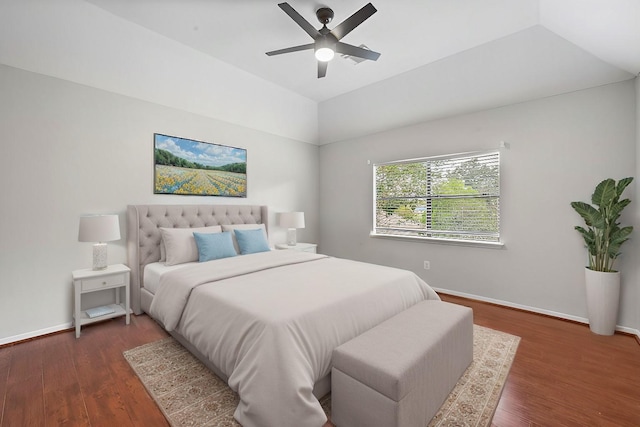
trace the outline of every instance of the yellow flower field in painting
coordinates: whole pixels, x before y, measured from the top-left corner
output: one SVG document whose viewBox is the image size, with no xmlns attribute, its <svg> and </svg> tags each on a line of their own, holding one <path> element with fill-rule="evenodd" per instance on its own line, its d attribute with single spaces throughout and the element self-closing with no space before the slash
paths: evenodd
<svg viewBox="0 0 640 427">
<path fill-rule="evenodd" d="M 223 171 L 198 169 L 184 168 L 172 166 L 155 165 L 155 192 L 167 194 L 200 195 L 207 195 L 237 197 L 246 197 L 246 174 L 235 173 Z"/>
</svg>

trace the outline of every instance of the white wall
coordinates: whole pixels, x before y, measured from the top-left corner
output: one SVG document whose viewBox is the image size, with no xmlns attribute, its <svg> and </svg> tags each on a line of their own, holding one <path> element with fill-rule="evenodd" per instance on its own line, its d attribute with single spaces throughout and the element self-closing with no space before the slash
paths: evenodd
<svg viewBox="0 0 640 427">
<path fill-rule="evenodd" d="M 640 180 L 640 74 L 635 78 L 636 118 L 636 171 L 635 175 L 637 180 Z M 637 266 L 635 270 L 635 286 L 638 286 L 637 297 L 635 307 L 636 319 L 635 328 L 640 331 L 640 266 Z M 640 248 L 640 207 L 637 207 L 634 215 L 636 228 L 634 242 L 638 248 Z M 636 189 L 634 199 L 636 203 L 640 205 L 640 182 L 636 182 Z M 638 253 L 640 253 L 640 249 L 638 249 Z"/>
<path fill-rule="evenodd" d="M 636 175 L 635 85 L 633 80 L 456 117 L 438 120 L 320 147 L 320 245 L 326 254 L 405 268 L 414 271 L 435 287 L 578 318 L 586 318 L 583 278 L 586 254 L 580 237 L 573 227 L 582 221 L 568 204 L 575 200 L 589 201 L 595 185 L 606 177 L 619 178 Z M 508 142 L 512 148 L 502 151 L 501 230 L 504 250 L 374 238 L 368 237 L 372 226 L 372 167 L 370 163 L 451 153 L 497 148 L 501 140 Z M 624 272 L 620 324 L 632 328 L 637 327 L 638 281 L 629 279 L 637 275 L 638 246 L 629 244 L 617 266 Z M 637 217 L 639 198 L 622 219 L 627 223 Z M 422 268 L 423 260 L 431 260 L 431 269 L 427 271 Z M 635 181 L 626 196 L 632 197 L 637 191 Z"/>
<path fill-rule="evenodd" d="M 318 108 L 320 143 L 338 142 L 390 129 L 501 106 L 630 79 L 634 76 L 605 62 L 541 26 L 534 26 L 529 28 L 364 87 L 320 103 Z"/>
<path fill-rule="evenodd" d="M 119 17 L 83 0 L 59 0 L 53 1 L 25 0 L 21 1 L 0 1 L 0 63 L 125 95 L 270 133 L 306 142 L 317 142 L 317 103 L 224 62 Z M 249 124 L 246 117 L 252 117 Z"/>
<path fill-rule="evenodd" d="M 72 309 L 71 270 L 91 267 L 91 244 L 77 242 L 78 216 L 93 213 L 120 213 L 123 240 L 109 244 L 109 263 L 126 262 L 124 213 L 128 204 L 160 203 L 193 204 L 269 204 L 272 243 L 285 241 L 285 231 L 276 227 L 275 212 L 301 209 L 306 212 L 306 228 L 299 231 L 301 241 L 318 241 L 318 147 L 313 145 L 62 80 L 0 65 L 0 130 L 2 152 L 0 174 L 2 209 L 0 228 L 0 344 L 70 326 Z M 247 199 L 209 197 L 153 195 L 153 132 L 245 148 L 248 152 L 248 195 Z"/>
</svg>

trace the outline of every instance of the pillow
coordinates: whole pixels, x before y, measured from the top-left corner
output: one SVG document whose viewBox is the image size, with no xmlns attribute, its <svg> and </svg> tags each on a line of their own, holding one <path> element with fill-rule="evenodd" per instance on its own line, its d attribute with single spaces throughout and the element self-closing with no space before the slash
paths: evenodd
<svg viewBox="0 0 640 427">
<path fill-rule="evenodd" d="M 222 230 L 220 226 L 212 226 L 210 227 L 188 228 L 160 228 L 162 239 L 161 245 L 164 244 L 165 248 L 165 264 L 169 266 L 189 262 L 194 262 L 199 260 L 198 249 L 193 234 L 194 232 L 205 233 L 220 233 Z"/>
<path fill-rule="evenodd" d="M 197 245 L 199 257 L 198 261 L 202 262 L 229 257 L 232 257 L 238 255 L 234 247 L 231 232 L 211 233 L 206 234 L 194 232 L 193 234 Z"/>
<path fill-rule="evenodd" d="M 269 245 L 266 239 L 264 231 L 260 229 L 250 229 L 246 230 L 240 229 L 235 229 L 234 232 L 240 252 L 243 255 L 261 252 L 270 251 Z"/>
<path fill-rule="evenodd" d="M 233 232 L 238 229 L 243 230 L 248 230 L 259 229 L 263 230 L 264 235 L 266 240 L 268 241 L 265 225 L 263 224 L 226 224 L 222 226 L 222 231 L 231 231 L 234 245 L 237 253 L 241 253 L 237 243 L 236 235 Z"/>
</svg>

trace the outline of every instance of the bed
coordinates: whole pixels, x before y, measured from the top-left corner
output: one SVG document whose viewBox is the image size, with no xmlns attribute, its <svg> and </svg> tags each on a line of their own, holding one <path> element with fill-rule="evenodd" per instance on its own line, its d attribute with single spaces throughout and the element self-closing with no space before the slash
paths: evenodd
<svg viewBox="0 0 640 427">
<path fill-rule="evenodd" d="M 424 299 L 440 299 L 435 292 L 413 272 L 305 252 L 282 250 L 267 250 L 203 262 L 189 258 L 175 260 L 176 250 L 169 236 L 192 231 L 217 233 L 219 228 L 231 235 L 244 236 L 248 230 L 257 236 L 256 228 L 268 233 L 268 210 L 266 206 L 242 205 L 130 205 L 127 209 L 127 252 L 132 281 L 131 292 L 132 308 L 136 314 L 146 312 L 239 394 L 241 400 L 233 416 L 245 427 L 270 426 L 321 427 L 327 420 L 318 400 L 330 390 L 331 355 L 334 348 Z"/>
</svg>

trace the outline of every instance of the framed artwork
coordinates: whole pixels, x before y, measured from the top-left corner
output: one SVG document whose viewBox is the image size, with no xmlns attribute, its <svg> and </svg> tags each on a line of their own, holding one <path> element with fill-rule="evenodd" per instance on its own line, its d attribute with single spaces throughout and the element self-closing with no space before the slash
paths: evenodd
<svg viewBox="0 0 640 427">
<path fill-rule="evenodd" d="M 196 195 L 231 197 L 247 197 L 247 177 L 246 173 L 247 155 L 247 149 L 238 148 L 155 133 L 154 138 L 154 194 Z"/>
</svg>

